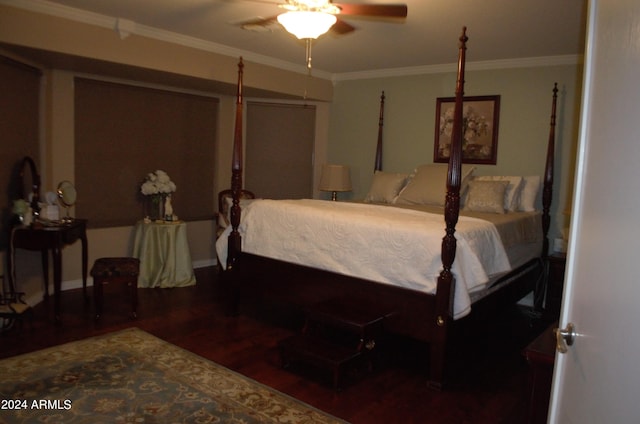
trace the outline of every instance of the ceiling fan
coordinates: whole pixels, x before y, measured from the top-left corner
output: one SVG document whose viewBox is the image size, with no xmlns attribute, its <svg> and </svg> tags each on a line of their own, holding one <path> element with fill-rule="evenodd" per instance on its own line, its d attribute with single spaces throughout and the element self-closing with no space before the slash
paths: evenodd
<svg viewBox="0 0 640 424">
<path fill-rule="evenodd" d="M 265 27 L 278 22 L 299 39 L 316 38 L 330 30 L 334 33 L 341 35 L 354 31 L 356 28 L 336 15 L 359 16 L 373 18 L 406 18 L 408 9 L 405 4 L 343 4 L 335 3 L 331 0 L 285 0 L 281 2 L 265 0 L 244 0 L 250 1 L 273 4 L 284 10 L 281 14 L 265 18 L 257 18 L 239 23 L 240 27 L 246 29 Z M 305 20 L 306 18 L 316 21 L 320 26 L 316 29 L 312 29 L 312 24 Z"/>
<path fill-rule="evenodd" d="M 306 67 L 309 75 L 311 75 L 312 62 L 311 53 L 312 40 L 317 38 L 330 30 L 339 35 L 353 32 L 356 28 L 335 15 L 341 15 L 360 16 L 372 18 L 406 18 L 408 9 L 405 4 L 341 4 L 335 3 L 331 0 L 285 0 L 278 2 L 267 0 L 244 0 L 249 1 L 274 4 L 286 11 L 280 14 L 266 18 L 258 18 L 239 23 L 241 28 L 246 29 L 264 28 L 276 22 L 280 23 L 288 32 L 305 41 L 306 49 Z M 306 89 L 304 97 L 306 100 Z"/>
</svg>

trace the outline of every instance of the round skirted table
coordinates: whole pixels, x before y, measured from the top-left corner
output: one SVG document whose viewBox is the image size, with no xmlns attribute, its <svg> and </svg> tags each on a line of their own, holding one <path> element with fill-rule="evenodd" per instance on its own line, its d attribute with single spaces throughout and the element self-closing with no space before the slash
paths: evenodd
<svg viewBox="0 0 640 424">
<path fill-rule="evenodd" d="M 149 288 L 156 287 L 164 288 L 192 286 L 196 283 L 187 237 L 187 224 L 182 221 L 165 222 L 161 221 L 138 221 L 134 230 L 134 238 L 133 257 L 140 259 L 140 271 L 138 281 L 138 287 L 145 287 Z"/>
</svg>

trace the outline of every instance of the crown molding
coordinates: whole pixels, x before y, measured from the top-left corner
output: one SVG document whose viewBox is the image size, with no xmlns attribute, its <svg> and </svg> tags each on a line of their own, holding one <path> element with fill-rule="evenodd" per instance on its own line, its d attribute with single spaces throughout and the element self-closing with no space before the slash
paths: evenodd
<svg viewBox="0 0 640 424">
<path fill-rule="evenodd" d="M 246 60 L 288 71 L 305 74 L 309 73 L 306 66 L 276 59 L 270 57 L 212 42 L 144 25 L 118 17 L 113 17 L 54 3 L 44 0 L 0 0 L 0 4 L 34 12 L 66 19 L 115 31 L 122 40 L 133 34 L 209 52 L 234 57 L 242 57 Z M 319 70 L 312 70 L 314 77 L 331 80 L 333 74 Z"/>
<path fill-rule="evenodd" d="M 583 55 L 561 55 L 559 56 L 550 56 L 540 57 L 507 59 L 488 61 L 467 62 L 466 67 L 466 71 L 475 71 L 520 68 L 559 66 L 578 65 L 583 63 Z M 457 63 L 451 63 L 447 64 L 418 66 L 413 67 L 395 68 L 357 72 L 334 74 L 332 79 L 334 83 L 341 81 L 396 77 L 432 74 L 456 72 L 457 68 Z"/>
<path fill-rule="evenodd" d="M 284 70 L 304 74 L 308 73 L 306 66 L 272 58 L 267 56 L 196 38 L 140 24 L 121 18 L 108 16 L 62 5 L 45 0 L 0 0 L 1 4 L 35 12 L 54 16 L 113 30 L 123 39 L 133 34 L 183 46 L 232 57 L 237 57 L 241 56 L 246 60 Z M 340 73 L 332 73 L 316 69 L 312 70 L 313 76 L 320 79 L 331 80 L 334 84 L 341 81 L 396 77 L 453 72 L 458 68 L 456 63 L 432 65 Z M 583 55 L 556 56 L 510 59 L 474 62 L 468 62 L 465 68 L 469 71 L 537 67 L 575 65 L 583 63 Z"/>
</svg>

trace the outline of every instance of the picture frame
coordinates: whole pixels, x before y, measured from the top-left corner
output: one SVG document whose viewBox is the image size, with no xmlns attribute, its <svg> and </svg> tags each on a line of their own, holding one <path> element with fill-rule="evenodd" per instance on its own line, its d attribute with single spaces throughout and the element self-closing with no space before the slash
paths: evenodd
<svg viewBox="0 0 640 424">
<path fill-rule="evenodd" d="M 497 152 L 499 121 L 500 101 L 500 95 L 488 95 L 486 96 L 472 96 L 463 98 L 463 135 L 462 162 L 472 164 L 486 164 L 495 165 L 497 161 Z M 451 134 L 455 101 L 454 97 L 436 98 L 436 112 L 434 150 L 434 162 L 449 162 L 449 147 L 451 143 Z"/>
</svg>

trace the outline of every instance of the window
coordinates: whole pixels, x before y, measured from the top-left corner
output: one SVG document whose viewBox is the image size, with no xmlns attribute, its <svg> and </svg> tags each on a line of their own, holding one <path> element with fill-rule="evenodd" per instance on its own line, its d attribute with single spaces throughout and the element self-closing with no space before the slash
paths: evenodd
<svg viewBox="0 0 640 424">
<path fill-rule="evenodd" d="M 90 227 L 102 227 L 131 225 L 145 215 L 144 198 L 140 192 L 140 186 L 148 172 L 160 169 L 168 173 L 177 186 L 177 191 L 172 195 L 175 212 L 181 220 L 195 220 L 212 219 L 214 212 L 213 180 L 214 176 L 214 157 L 217 129 L 218 99 L 204 96 L 81 78 L 76 78 L 75 83 L 75 182 L 78 192 L 77 217 L 88 219 Z"/>
<path fill-rule="evenodd" d="M 279 199 L 311 198 L 313 194 L 313 161 L 316 106 L 249 102 L 247 106 L 247 126 L 245 186 L 259 197 Z"/>
<path fill-rule="evenodd" d="M 8 226 L 11 215 L 12 204 L 13 200 L 24 197 L 19 178 L 23 157 L 29 156 L 39 165 L 39 101 L 41 71 L 5 57 L 0 56 L 0 108 L 2 112 L 0 118 L 0 133 L 2 137 L 0 144 L 0 185 L 3 189 L 3 195 L 0 204 L 2 220 L 0 227 L 0 250 L 6 249 L 8 241 Z"/>
</svg>

